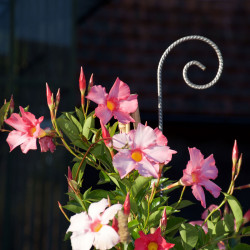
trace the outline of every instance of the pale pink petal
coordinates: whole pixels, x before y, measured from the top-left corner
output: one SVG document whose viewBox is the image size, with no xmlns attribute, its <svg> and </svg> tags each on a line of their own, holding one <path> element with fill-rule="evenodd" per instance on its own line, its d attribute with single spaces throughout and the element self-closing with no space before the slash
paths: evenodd
<svg viewBox="0 0 250 250">
<path fill-rule="evenodd" d="M 87 96 L 85 97 L 88 99 L 98 104 L 101 104 L 106 105 L 106 99 L 108 95 L 107 94 L 105 88 L 100 85 L 96 85 L 92 87 L 89 92 Z"/>
<path fill-rule="evenodd" d="M 105 124 L 109 122 L 108 121 L 112 118 L 113 114 L 112 113 L 107 107 L 108 106 L 102 105 L 97 105 L 99 106 L 95 109 L 95 113 L 97 117 L 101 120 L 104 125 L 107 125 Z"/>
<path fill-rule="evenodd" d="M 94 245 L 96 249 L 103 250 L 110 249 L 119 243 L 120 239 L 118 234 L 117 233 L 112 227 L 107 225 L 103 225 L 101 229 L 96 233 L 95 232 L 95 237 L 93 245 Z"/>
<path fill-rule="evenodd" d="M 208 213 L 217 208 L 218 208 L 218 206 L 213 204 L 211 205 L 202 213 L 201 217 L 204 221 L 208 215 Z M 221 214 L 220 208 L 219 211 Z"/>
<path fill-rule="evenodd" d="M 56 148 L 56 147 L 51 137 L 47 136 L 40 138 L 39 141 L 40 146 L 41 150 L 41 152 L 46 152 L 50 150 L 53 153 Z"/>
<path fill-rule="evenodd" d="M 161 146 L 166 146 L 168 142 L 167 138 L 165 137 L 161 131 L 157 128 L 155 128 L 154 131 L 156 135 L 156 144 L 160 145 Z"/>
<path fill-rule="evenodd" d="M 190 161 L 192 162 L 193 166 L 197 166 L 201 165 L 202 160 L 203 162 L 204 157 L 198 149 L 194 147 L 195 148 L 188 148 L 190 156 Z"/>
<path fill-rule="evenodd" d="M 221 188 L 211 181 L 209 180 L 203 180 L 200 184 L 204 186 L 206 189 L 207 190 L 216 198 L 220 195 Z"/>
<path fill-rule="evenodd" d="M 34 123 L 38 120 L 35 118 L 35 115 L 29 112 L 27 112 L 20 106 L 19 108 L 23 119 L 28 122 L 29 122 L 34 125 L 37 125 Z"/>
<path fill-rule="evenodd" d="M 156 172 L 156 170 L 152 164 L 144 157 L 141 161 L 136 163 L 135 169 L 139 171 L 140 175 L 147 177 L 149 177 L 153 176 L 154 178 L 158 178 L 158 172 Z"/>
<path fill-rule="evenodd" d="M 118 78 L 117 78 L 109 93 L 109 98 L 117 98 L 119 100 L 125 99 L 129 97 L 130 95 L 130 90 L 128 85 L 123 82 Z"/>
<path fill-rule="evenodd" d="M 30 150 L 36 150 L 37 148 L 36 142 L 36 138 L 32 137 L 29 137 L 28 140 L 27 140 L 20 146 L 23 153 L 25 154 Z"/>
<path fill-rule="evenodd" d="M 117 204 L 113 205 L 105 210 L 101 217 L 102 217 L 101 220 L 101 224 L 108 224 L 110 220 L 112 220 L 118 211 L 121 210 L 122 206 L 121 204 Z"/>
<path fill-rule="evenodd" d="M 103 198 L 103 199 L 98 202 L 92 203 L 91 204 L 89 207 L 88 211 L 88 215 L 90 216 L 92 220 L 94 220 L 99 217 L 101 213 L 105 210 L 108 205 L 108 200 Z"/>
<path fill-rule="evenodd" d="M 131 113 L 135 112 L 138 106 L 137 95 L 131 95 L 125 100 L 123 100 L 119 102 L 119 110 L 124 112 Z"/>
<path fill-rule="evenodd" d="M 206 204 L 204 191 L 202 187 L 200 185 L 196 185 L 196 184 L 192 186 L 192 190 L 193 190 L 192 192 L 196 199 L 200 201 L 201 201 L 201 205 L 205 208 L 206 208 Z"/>
<path fill-rule="evenodd" d="M 191 174 L 186 170 L 188 169 L 184 169 L 183 172 L 183 177 L 181 178 L 181 182 L 184 184 L 182 185 L 189 186 L 193 184 L 193 180 Z"/>
<path fill-rule="evenodd" d="M 15 148 L 23 143 L 28 140 L 29 140 L 30 137 L 26 134 L 23 134 L 25 133 L 18 131 L 14 130 L 10 132 L 6 140 L 9 145 L 10 149 L 10 152 Z"/>
<path fill-rule="evenodd" d="M 70 236 L 71 242 L 72 250 L 90 250 L 94 242 L 94 240 L 95 234 L 91 232 L 87 232 L 89 233 L 73 233 L 71 237 Z"/>
<path fill-rule="evenodd" d="M 120 122 L 126 124 L 130 122 L 135 122 L 134 120 L 128 113 L 120 111 L 121 110 L 114 110 L 113 112 L 114 118 L 118 120 Z"/>
<path fill-rule="evenodd" d="M 71 223 L 67 231 L 68 232 L 79 232 L 83 233 L 89 231 L 91 221 L 89 217 L 86 212 L 82 212 L 78 214 L 76 214 L 70 217 L 70 223 Z"/>
<path fill-rule="evenodd" d="M 30 126 L 27 122 L 23 121 L 22 117 L 20 117 L 20 115 L 16 113 L 13 113 L 9 118 L 5 120 L 5 124 L 6 123 L 15 129 L 24 133 L 26 133 L 30 127 Z"/>
<path fill-rule="evenodd" d="M 152 144 L 155 144 L 156 140 L 156 136 L 152 128 L 148 126 L 145 126 L 139 123 L 135 134 L 134 140 L 135 146 L 135 148 L 142 148 L 140 149 L 146 148 Z"/>
<path fill-rule="evenodd" d="M 130 155 L 130 152 L 125 152 L 127 153 L 120 153 L 116 154 L 113 158 L 113 163 L 114 167 L 118 170 L 121 179 L 123 178 L 134 169 L 135 165 L 134 159 L 133 161 Z"/>
<path fill-rule="evenodd" d="M 147 156 L 147 158 L 156 162 L 162 163 L 167 162 L 169 162 L 172 158 L 172 150 L 171 152 L 168 146 L 152 146 L 148 148 L 142 150 Z"/>
<path fill-rule="evenodd" d="M 213 155 L 210 155 L 209 157 L 204 160 L 202 167 L 202 175 L 207 176 L 205 177 L 209 179 L 213 179 L 217 178 L 218 174 L 218 170 L 215 165 L 215 161 Z"/>
<path fill-rule="evenodd" d="M 129 135 L 125 133 L 119 133 L 121 134 L 117 134 L 112 137 L 113 145 L 114 148 L 119 151 L 126 146 L 130 146 L 132 142 L 130 139 Z"/>
</svg>

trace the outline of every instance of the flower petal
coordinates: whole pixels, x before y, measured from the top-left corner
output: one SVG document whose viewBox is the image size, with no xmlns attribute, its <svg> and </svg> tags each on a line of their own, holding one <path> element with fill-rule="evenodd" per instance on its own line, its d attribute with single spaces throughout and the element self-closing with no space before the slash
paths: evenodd
<svg viewBox="0 0 250 250">
<path fill-rule="evenodd" d="M 163 134 L 158 128 L 155 128 L 154 131 L 156 135 L 157 139 L 156 137 L 156 143 L 161 146 L 163 146 L 167 145 L 168 141 L 167 139 Z"/>
<path fill-rule="evenodd" d="M 155 144 L 156 140 L 156 136 L 152 128 L 148 126 L 145 126 L 141 124 L 138 124 L 137 130 L 136 130 L 134 139 L 135 147 L 136 148 L 142 148 L 140 149 L 147 148 L 149 145 L 154 144 Z"/>
<path fill-rule="evenodd" d="M 196 199 L 200 201 L 201 201 L 201 205 L 205 208 L 206 208 L 206 204 L 204 191 L 202 187 L 200 185 L 196 185 L 196 184 L 192 186 L 192 192 Z"/>
<path fill-rule="evenodd" d="M 201 163 L 204 159 L 204 157 L 198 149 L 194 147 L 195 148 L 188 148 L 190 156 L 190 161 L 191 161 L 193 166 L 199 166 L 203 165 Z"/>
<path fill-rule="evenodd" d="M 121 210 L 122 206 L 121 204 L 116 204 L 114 205 L 113 205 L 105 210 L 103 214 L 102 215 L 101 224 L 108 224 L 110 220 L 112 220 L 118 211 Z"/>
<path fill-rule="evenodd" d="M 130 90 L 128 85 L 123 82 L 118 78 L 117 78 L 109 93 L 109 98 L 117 98 L 119 100 L 125 99 L 129 97 L 130 95 Z"/>
<path fill-rule="evenodd" d="M 87 232 L 89 233 L 73 233 L 71 237 L 70 238 L 71 240 L 72 250 L 90 250 L 94 242 L 94 240 L 95 234 L 91 232 Z"/>
<path fill-rule="evenodd" d="M 97 117 L 101 120 L 104 125 L 107 125 L 105 124 L 109 122 L 108 121 L 112 118 L 113 114 L 112 113 L 107 107 L 108 106 L 102 105 L 97 105 L 99 106 L 95 109 L 95 113 Z"/>
<path fill-rule="evenodd" d="M 96 249 L 103 250 L 110 249 L 116 245 L 119 241 L 120 240 L 119 236 L 115 230 L 110 226 L 106 225 L 103 225 L 101 229 L 96 233 L 95 234 L 94 245 Z"/>
<path fill-rule="evenodd" d="M 22 117 L 22 119 L 28 123 L 30 123 L 30 125 L 33 124 L 31 125 L 36 126 L 37 118 L 36 120 L 35 115 L 29 112 L 26 112 L 21 106 L 19 107 Z"/>
<path fill-rule="evenodd" d="M 26 133 L 30 127 L 30 126 L 27 122 L 23 121 L 22 117 L 18 114 L 17 113 L 13 113 L 9 118 L 5 120 L 5 124 L 6 123 L 15 129 L 24 133 Z"/>
<path fill-rule="evenodd" d="M 106 99 L 108 95 L 107 94 L 105 88 L 100 85 L 96 85 L 92 87 L 89 92 L 87 96 L 85 97 L 88 99 L 98 104 L 101 104 L 106 105 Z"/>
<path fill-rule="evenodd" d="M 125 150 L 123 148 L 126 146 L 130 146 L 132 142 L 130 139 L 129 135 L 125 133 L 119 133 L 121 134 L 117 134 L 112 137 L 113 145 L 114 148 L 119 151 L 121 150 Z"/>
<path fill-rule="evenodd" d="M 126 124 L 130 122 L 135 122 L 133 118 L 126 112 L 125 112 L 118 110 L 114 110 L 113 112 L 114 118 L 118 120 L 120 122 Z"/>
<path fill-rule="evenodd" d="M 119 110 L 123 112 L 130 113 L 131 113 L 135 112 L 138 106 L 137 95 L 131 95 L 125 100 L 123 100 L 119 102 Z"/>
<path fill-rule="evenodd" d="M 149 158 L 149 159 L 159 163 L 168 162 L 172 159 L 172 150 L 171 152 L 168 146 L 152 146 L 142 150 L 146 155 L 147 153 L 147 158 Z"/>
<path fill-rule="evenodd" d="M 216 198 L 220 195 L 221 188 L 217 185 L 211 181 L 209 180 L 204 180 L 199 184 L 203 185 L 206 189 L 207 190 Z"/>
<path fill-rule="evenodd" d="M 68 232 L 76 232 L 83 233 L 89 231 L 89 229 L 91 221 L 87 213 L 85 212 L 81 212 L 81 213 L 71 216 L 70 221 L 71 223 L 67 231 Z"/>
<path fill-rule="evenodd" d="M 26 141 L 25 140 L 21 146 L 20 146 L 23 153 L 25 154 L 30 150 L 35 150 L 37 149 L 36 138 L 32 137 L 29 137 Z"/>
<path fill-rule="evenodd" d="M 30 137 L 25 134 L 24 133 L 19 131 L 14 130 L 10 132 L 6 140 L 9 145 L 10 149 L 10 152 L 15 148 L 23 143 L 28 140 L 29 140 Z"/>
<path fill-rule="evenodd" d="M 98 202 L 92 203 L 91 204 L 89 207 L 88 211 L 88 215 L 90 216 L 92 220 L 95 220 L 95 218 L 99 217 L 100 214 L 105 210 L 108 205 L 108 200 L 103 198 L 103 199 Z"/>
<path fill-rule="evenodd" d="M 154 178 L 158 178 L 158 174 L 156 170 L 152 164 L 144 157 L 141 161 L 136 163 L 135 169 L 139 171 L 140 175 L 147 177 L 149 177 L 153 176 Z"/>
<path fill-rule="evenodd" d="M 205 177 L 209 179 L 213 179 L 217 178 L 218 174 L 218 170 L 215 165 L 215 161 L 213 155 L 211 155 L 205 159 L 202 166 L 202 175 L 207 176 Z"/>
<path fill-rule="evenodd" d="M 113 163 L 114 167 L 118 170 L 121 179 L 123 178 L 134 169 L 135 165 L 135 164 L 130 155 L 130 153 L 129 151 L 125 153 L 123 152 L 121 152 L 117 154 L 113 157 Z"/>
</svg>

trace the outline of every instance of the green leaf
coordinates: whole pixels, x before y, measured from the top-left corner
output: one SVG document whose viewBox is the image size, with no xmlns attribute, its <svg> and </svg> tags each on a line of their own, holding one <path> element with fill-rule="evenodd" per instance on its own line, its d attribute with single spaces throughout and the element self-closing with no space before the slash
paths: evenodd
<svg viewBox="0 0 250 250">
<path fill-rule="evenodd" d="M 85 159 L 79 171 L 77 179 L 78 184 L 81 186 L 81 182 L 83 177 L 86 166 L 86 161 Z M 78 168 L 79 168 L 80 162 L 76 162 L 73 167 L 72 170 L 72 175 L 73 179 L 75 179 Z"/>
<path fill-rule="evenodd" d="M 89 140 L 92 134 L 91 128 L 95 127 L 94 126 L 94 118 L 93 116 L 94 112 L 93 112 L 91 113 L 90 113 L 84 123 L 82 131 L 82 134 Z"/>
<path fill-rule="evenodd" d="M 133 220 L 128 223 L 128 227 L 130 231 L 131 230 L 138 226 L 139 224 L 138 220 L 136 219 Z"/>
<path fill-rule="evenodd" d="M 182 243 L 185 250 L 193 249 L 197 243 L 198 239 L 198 232 L 196 228 L 196 227 L 193 226 L 187 223 L 187 224 L 182 223 L 180 229 L 180 234 L 182 239 Z"/>
<path fill-rule="evenodd" d="M 136 197 L 139 192 L 144 188 L 145 188 L 146 185 L 148 185 L 152 178 L 153 177 L 147 177 L 139 176 L 134 182 L 132 187 L 131 192 L 134 198 L 135 197 Z"/>
<path fill-rule="evenodd" d="M 98 201 L 102 199 L 102 198 L 106 198 L 106 200 L 109 195 L 110 199 L 114 199 L 114 197 L 112 193 L 108 191 L 100 189 L 95 189 L 97 190 L 94 190 L 90 192 L 89 191 L 88 197 L 87 195 L 88 200 L 94 201 Z"/>
<path fill-rule="evenodd" d="M 74 213 L 78 213 L 83 212 L 83 210 L 81 206 L 76 205 L 72 204 L 67 204 L 69 205 L 65 205 L 62 207 Z"/>
<path fill-rule="evenodd" d="M 78 129 L 80 134 L 82 131 L 82 127 L 79 121 L 72 115 L 70 117 L 72 121 L 76 126 Z"/>
<path fill-rule="evenodd" d="M 84 122 L 84 116 L 82 110 L 77 108 L 76 106 L 75 109 L 75 110 L 78 118 L 81 124 L 82 126 Z"/>
<path fill-rule="evenodd" d="M 216 222 L 215 231 L 217 237 L 224 235 L 226 235 L 229 233 L 227 232 L 226 231 L 225 225 L 224 221 L 220 220 L 221 221 Z"/>
<path fill-rule="evenodd" d="M 243 228 L 242 233 L 243 234 L 250 234 L 250 226 Z"/>
<path fill-rule="evenodd" d="M 156 211 L 159 207 L 164 205 L 168 199 L 168 197 L 162 196 L 163 197 L 158 197 L 154 199 L 153 200 L 150 206 L 151 208 L 151 212 Z"/>
<path fill-rule="evenodd" d="M 188 200 L 182 200 L 176 208 L 176 209 L 180 209 L 193 205 L 194 203 Z M 178 203 L 175 203 L 170 206 L 176 207 L 174 206 Z"/>
<path fill-rule="evenodd" d="M 225 214 L 224 216 L 225 230 L 230 232 L 234 232 L 234 218 L 232 214 Z"/>
<path fill-rule="evenodd" d="M 110 174 L 109 176 L 112 181 L 123 193 L 124 194 L 126 195 L 127 193 L 126 187 L 120 180 L 120 179 L 119 175 L 115 174 Z"/>
<path fill-rule="evenodd" d="M 149 227 L 157 227 L 159 226 L 160 220 L 162 217 L 162 210 L 157 210 L 159 211 L 156 211 L 150 214 L 148 222 Z"/>
<path fill-rule="evenodd" d="M 109 177 L 105 172 L 101 171 L 99 173 L 99 180 L 97 184 L 99 185 L 103 184 L 108 183 L 110 182 L 110 178 Z"/>
<path fill-rule="evenodd" d="M 167 227 L 165 233 L 166 234 L 167 234 L 171 232 L 176 229 L 179 229 L 180 225 L 186 221 L 184 218 L 172 216 L 167 220 Z"/>
<path fill-rule="evenodd" d="M 239 244 L 232 249 L 234 250 L 250 250 L 250 245 L 242 243 Z"/>
<path fill-rule="evenodd" d="M 224 193 L 225 196 L 230 206 L 230 207 L 232 210 L 236 223 L 236 232 L 238 232 L 241 225 L 243 221 L 243 214 L 241 206 L 237 199 L 233 196 L 231 195 L 227 195 L 229 194 Z"/>
<path fill-rule="evenodd" d="M 118 122 L 116 122 L 112 125 L 114 126 L 109 127 L 109 133 L 111 137 L 113 137 L 117 128 L 118 124 Z"/>
<path fill-rule="evenodd" d="M 64 237 L 64 241 L 65 241 L 69 240 L 72 234 L 72 232 L 67 232 L 69 233 L 66 233 Z"/>
<path fill-rule="evenodd" d="M 7 114 L 9 110 L 10 102 L 8 102 L 2 106 L 0 110 L 0 128 L 2 127 L 5 119 L 7 118 Z"/>
</svg>

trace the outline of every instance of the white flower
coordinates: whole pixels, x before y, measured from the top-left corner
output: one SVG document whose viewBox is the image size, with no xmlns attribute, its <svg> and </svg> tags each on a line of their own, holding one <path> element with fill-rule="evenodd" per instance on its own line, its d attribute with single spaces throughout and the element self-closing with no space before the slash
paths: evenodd
<svg viewBox="0 0 250 250">
<path fill-rule="evenodd" d="M 115 230 L 110 226 L 108 225 L 109 221 L 113 219 L 117 212 L 122 208 L 122 204 L 116 204 L 106 209 L 108 205 L 108 200 L 103 198 L 100 202 L 93 203 L 89 206 L 88 213 L 84 212 L 75 215 L 70 218 L 71 223 L 67 231 L 68 232 L 72 232 L 71 239 L 72 250 L 90 250 L 93 244 L 97 249 L 104 250 L 109 249 L 116 245 L 120 241 L 119 236 Z"/>
</svg>

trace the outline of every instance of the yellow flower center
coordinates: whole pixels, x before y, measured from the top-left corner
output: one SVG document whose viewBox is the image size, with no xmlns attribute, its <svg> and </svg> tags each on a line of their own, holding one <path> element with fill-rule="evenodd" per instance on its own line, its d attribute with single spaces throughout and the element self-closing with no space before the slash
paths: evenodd
<svg viewBox="0 0 250 250">
<path fill-rule="evenodd" d="M 194 183 L 197 183 L 198 182 L 198 178 L 196 173 L 192 173 L 191 176 Z"/>
<path fill-rule="evenodd" d="M 97 232 L 101 229 L 103 225 L 101 224 L 99 220 L 95 221 L 94 223 L 92 223 L 90 227 L 91 227 L 92 232 Z"/>
<path fill-rule="evenodd" d="M 113 101 L 109 100 L 107 102 L 107 108 L 111 111 L 113 111 L 115 108 L 115 103 Z"/>
<path fill-rule="evenodd" d="M 133 152 L 131 156 L 131 158 L 137 162 L 140 162 L 142 159 L 142 153 L 139 151 L 137 150 Z"/>
<path fill-rule="evenodd" d="M 158 244 L 154 242 L 150 242 L 148 245 L 148 250 L 157 250 L 158 248 Z"/>
<path fill-rule="evenodd" d="M 36 131 L 36 127 L 33 127 L 30 129 L 30 133 L 33 137 L 33 135 Z"/>
</svg>

